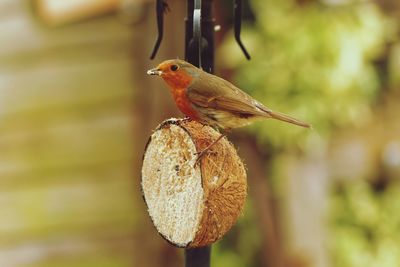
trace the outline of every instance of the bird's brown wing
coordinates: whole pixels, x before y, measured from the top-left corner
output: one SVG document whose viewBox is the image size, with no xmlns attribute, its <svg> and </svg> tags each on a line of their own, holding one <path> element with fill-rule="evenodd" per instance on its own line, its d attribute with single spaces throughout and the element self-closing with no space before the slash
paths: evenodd
<svg viewBox="0 0 400 267">
<path fill-rule="evenodd" d="M 312 127 L 307 123 L 303 122 L 285 114 L 271 110 L 229 82 L 223 79 L 205 72 L 202 72 L 199 76 L 190 86 L 187 91 L 187 96 L 193 105 L 202 108 L 207 108 L 229 112 L 235 115 L 243 118 L 252 117 L 265 117 L 272 118 L 308 128 Z"/>
<path fill-rule="evenodd" d="M 193 83 L 187 90 L 187 96 L 192 103 L 196 106 L 221 110 L 236 114 L 240 116 L 259 116 L 270 117 L 269 114 L 270 110 L 232 84 L 225 80 L 216 76 L 203 72 Z"/>
</svg>

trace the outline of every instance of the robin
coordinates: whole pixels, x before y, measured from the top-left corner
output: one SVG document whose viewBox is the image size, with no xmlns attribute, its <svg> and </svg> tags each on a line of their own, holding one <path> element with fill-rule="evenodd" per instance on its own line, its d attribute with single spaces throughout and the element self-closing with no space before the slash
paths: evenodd
<svg viewBox="0 0 400 267">
<path fill-rule="evenodd" d="M 147 74 L 160 76 L 167 84 L 178 108 L 189 118 L 207 125 L 220 128 L 226 132 L 232 129 L 247 125 L 257 119 L 271 118 L 294 124 L 308 129 L 311 125 L 279 112 L 273 111 L 262 104 L 231 83 L 219 77 L 206 72 L 183 60 L 175 59 L 162 62 L 155 68 L 148 70 Z M 198 159 L 225 135 L 221 134 L 215 141 L 198 154 Z"/>
</svg>

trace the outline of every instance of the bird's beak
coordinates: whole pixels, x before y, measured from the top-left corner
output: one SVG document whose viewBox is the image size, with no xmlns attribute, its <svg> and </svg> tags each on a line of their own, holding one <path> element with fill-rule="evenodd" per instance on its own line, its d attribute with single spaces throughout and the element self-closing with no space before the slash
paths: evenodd
<svg viewBox="0 0 400 267">
<path fill-rule="evenodd" d="M 159 69 L 158 68 L 154 68 L 147 71 L 148 76 L 149 75 L 160 75 L 158 76 L 162 75 L 163 72 Z"/>
</svg>

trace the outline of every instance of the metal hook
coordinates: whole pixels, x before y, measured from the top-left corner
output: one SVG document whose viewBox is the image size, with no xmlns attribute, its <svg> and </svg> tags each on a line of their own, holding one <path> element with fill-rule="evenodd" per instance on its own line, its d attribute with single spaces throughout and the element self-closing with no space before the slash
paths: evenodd
<svg viewBox="0 0 400 267">
<path fill-rule="evenodd" d="M 155 57 L 157 53 L 163 38 L 163 28 L 164 22 L 163 24 L 164 13 L 168 12 L 170 10 L 168 4 L 162 0 L 157 0 L 156 3 L 157 24 L 158 32 L 158 36 L 155 45 L 151 54 L 150 58 L 152 61 Z"/>
<path fill-rule="evenodd" d="M 201 0 L 195 0 L 194 2 L 193 21 L 193 38 L 194 42 L 193 43 L 195 51 L 197 50 L 198 56 L 198 62 L 200 69 L 201 67 L 201 52 L 202 48 L 201 43 L 202 43 L 201 24 Z"/>
<path fill-rule="evenodd" d="M 251 58 L 240 38 L 241 30 L 241 26 L 242 6 L 242 0 L 235 0 L 234 3 L 234 33 L 235 39 L 247 59 L 250 60 Z"/>
</svg>

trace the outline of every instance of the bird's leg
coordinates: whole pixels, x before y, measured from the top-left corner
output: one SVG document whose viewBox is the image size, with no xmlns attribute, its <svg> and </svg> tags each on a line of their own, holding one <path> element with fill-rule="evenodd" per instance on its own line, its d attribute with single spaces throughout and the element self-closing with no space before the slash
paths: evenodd
<svg viewBox="0 0 400 267">
<path fill-rule="evenodd" d="M 185 122 L 193 120 L 188 116 L 184 117 L 186 118 L 181 119 L 182 122 Z"/>
<path fill-rule="evenodd" d="M 209 152 L 209 151 L 212 147 L 213 146 L 224 137 L 226 136 L 225 132 L 224 134 L 220 134 L 220 136 L 209 145 L 201 151 L 196 153 L 197 157 L 196 161 L 195 162 L 194 166 L 196 166 L 200 160 L 205 154 Z"/>
</svg>

